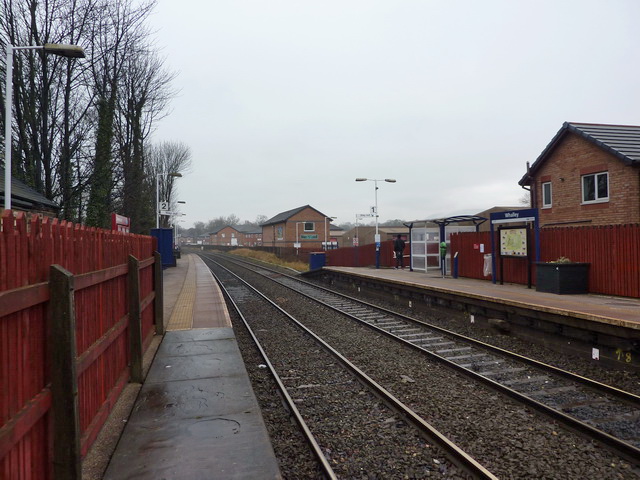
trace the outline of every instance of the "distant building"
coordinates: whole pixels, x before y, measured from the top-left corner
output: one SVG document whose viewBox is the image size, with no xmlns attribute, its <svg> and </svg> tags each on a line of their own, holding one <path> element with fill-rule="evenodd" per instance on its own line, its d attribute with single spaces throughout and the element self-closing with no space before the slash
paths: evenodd
<svg viewBox="0 0 640 480">
<path fill-rule="evenodd" d="M 362 246 L 375 243 L 375 226 L 358 226 L 344 232 L 342 239 L 342 247 Z M 409 234 L 409 228 L 405 226 L 379 226 L 378 229 L 380 236 L 381 242 L 392 240 L 399 234 L 407 241 Z"/>
<path fill-rule="evenodd" d="M 242 240 L 242 245 L 245 247 L 255 247 L 262 246 L 262 229 L 260 226 L 246 225 L 241 225 L 236 227 L 240 232 Z"/>
<path fill-rule="evenodd" d="M 640 223 L 640 126 L 633 126 L 575 123 L 566 122 L 520 180 L 519 184 L 530 189 L 532 207 L 539 209 L 540 226 L 602 225 Z"/>
<path fill-rule="evenodd" d="M 245 225 L 233 226 L 228 225 L 218 229 L 218 230 L 209 233 L 209 245 L 228 246 L 249 247 L 262 246 L 262 229 L 259 227 Z"/>
<path fill-rule="evenodd" d="M 261 225 L 262 231 L 262 241 L 264 246 L 283 247 L 296 247 L 308 249 L 323 249 L 326 241 L 328 245 L 330 238 L 330 224 L 332 219 L 309 205 L 305 205 L 294 209 L 279 213 Z"/>
<path fill-rule="evenodd" d="M 483 217 L 487 219 L 485 222 L 479 224 L 478 231 L 490 231 L 491 224 L 489 220 L 491 213 L 504 212 L 514 211 L 527 209 L 531 207 L 521 205 L 516 207 L 510 206 L 512 207 L 495 206 L 489 209 L 483 211 L 476 214 L 479 217 Z M 461 222 L 457 225 L 471 225 L 474 223 L 468 222 Z"/>
</svg>

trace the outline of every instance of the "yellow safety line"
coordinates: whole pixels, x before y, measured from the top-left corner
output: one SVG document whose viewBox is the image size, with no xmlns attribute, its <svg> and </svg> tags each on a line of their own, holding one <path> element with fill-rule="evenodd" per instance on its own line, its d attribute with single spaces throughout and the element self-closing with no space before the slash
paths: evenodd
<svg viewBox="0 0 640 480">
<path fill-rule="evenodd" d="M 193 264 L 192 256 L 188 254 L 189 262 L 188 269 L 184 283 L 174 308 L 167 327 L 167 331 L 180 330 L 192 329 L 193 319 L 193 306 L 195 301 L 196 291 L 196 270 Z"/>
</svg>

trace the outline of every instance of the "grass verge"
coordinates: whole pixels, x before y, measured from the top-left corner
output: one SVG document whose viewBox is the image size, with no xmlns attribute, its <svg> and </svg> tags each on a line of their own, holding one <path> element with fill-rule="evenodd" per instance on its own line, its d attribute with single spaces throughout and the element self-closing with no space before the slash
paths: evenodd
<svg viewBox="0 0 640 480">
<path fill-rule="evenodd" d="M 228 252 L 231 254 L 250 258 L 271 264 L 287 268 L 290 268 L 300 272 L 307 271 L 309 268 L 307 264 L 303 262 L 293 262 L 282 260 L 272 253 L 262 251 L 258 251 L 250 249 L 238 249 Z"/>
</svg>

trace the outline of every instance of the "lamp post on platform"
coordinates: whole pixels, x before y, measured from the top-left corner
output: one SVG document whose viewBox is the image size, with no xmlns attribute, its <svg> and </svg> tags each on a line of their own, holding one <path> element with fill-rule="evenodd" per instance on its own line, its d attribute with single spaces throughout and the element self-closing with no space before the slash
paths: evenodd
<svg viewBox="0 0 640 480">
<path fill-rule="evenodd" d="M 160 177 L 175 177 L 179 178 L 182 177 L 182 174 L 178 172 L 172 172 L 168 173 L 158 173 L 156 176 L 156 228 L 160 228 L 160 206 L 159 193 Z"/>
<path fill-rule="evenodd" d="M 11 201 L 11 192 L 12 154 L 12 108 L 13 86 L 13 52 L 17 50 L 42 50 L 46 53 L 71 58 L 85 58 L 85 54 L 82 48 L 76 45 L 56 44 L 47 44 L 36 46 L 15 46 L 8 44 L 6 46 L 6 59 L 5 118 L 5 171 L 4 208 L 8 210 L 12 208 Z"/>
<path fill-rule="evenodd" d="M 324 241 L 324 249 L 325 251 L 328 250 L 327 239 L 327 220 L 334 220 L 338 217 L 325 217 L 324 220 L 324 232 L 325 236 Z"/>
<path fill-rule="evenodd" d="M 380 244 L 381 244 L 378 225 L 378 206 L 377 193 L 378 189 L 377 182 L 382 181 L 390 183 L 394 183 L 397 181 L 394 179 L 376 179 L 360 178 L 356 178 L 355 181 L 358 182 L 369 181 L 373 181 L 375 185 L 375 204 L 373 213 L 375 218 L 375 232 L 376 254 L 376 269 L 379 269 L 380 259 Z"/>
</svg>

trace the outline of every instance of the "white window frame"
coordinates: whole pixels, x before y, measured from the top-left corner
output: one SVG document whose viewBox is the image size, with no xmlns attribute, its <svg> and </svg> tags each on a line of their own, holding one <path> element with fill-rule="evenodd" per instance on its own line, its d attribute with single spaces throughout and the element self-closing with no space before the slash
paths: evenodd
<svg viewBox="0 0 640 480">
<path fill-rule="evenodd" d="M 304 232 L 311 232 L 315 231 L 315 226 L 314 222 L 304 222 Z M 311 228 L 307 228 L 310 224 Z"/>
<path fill-rule="evenodd" d="M 608 202 L 610 197 L 609 176 L 608 170 L 604 172 L 599 172 L 590 174 L 586 174 L 581 176 L 581 194 L 582 204 L 586 204 L 601 203 Z M 594 200 L 585 200 L 585 179 L 589 177 L 593 177 L 594 181 L 593 183 L 594 187 Z M 606 197 L 598 197 L 598 177 L 602 176 L 606 176 L 607 184 L 607 193 Z"/>
<path fill-rule="evenodd" d="M 542 182 L 541 186 L 542 200 L 542 208 L 551 208 L 553 203 L 553 201 L 552 182 L 548 181 L 550 182 Z M 549 199 L 545 194 L 545 186 L 547 186 L 548 184 L 549 190 Z"/>
</svg>

